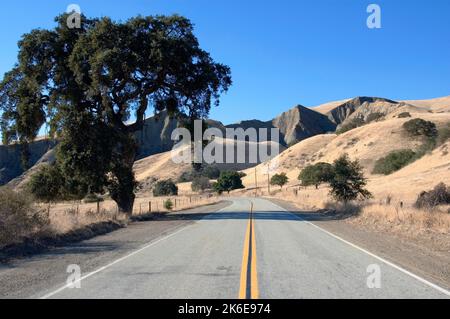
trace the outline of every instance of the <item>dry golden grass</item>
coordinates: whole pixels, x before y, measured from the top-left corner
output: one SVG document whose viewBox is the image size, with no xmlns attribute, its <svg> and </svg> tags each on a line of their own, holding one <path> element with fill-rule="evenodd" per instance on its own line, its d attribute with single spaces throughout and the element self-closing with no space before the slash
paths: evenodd
<svg viewBox="0 0 450 319">
<path fill-rule="evenodd" d="M 64 202 L 49 206 L 40 204 L 41 208 L 49 211 L 50 223 L 55 232 L 59 233 L 63 233 L 89 225 L 101 222 L 114 221 L 118 221 L 127 222 L 127 217 L 118 213 L 117 205 L 111 200 L 105 200 L 104 202 L 96 203 Z M 136 198 L 133 212 L 133 216 L 144 215 L 150 213 L 170 213 L 164 206 L 164 202 L 169 199 L 175 204 L 173 212 L 185 210 L 205 205 L 216 203 L 220 201 L 221 197 L 195 194 L 181 194 L 181 196 L 163 197 L 154 197 L 149 194 L 142 194 Z"/>
<path fill-rule="evenodd" d="M 317 191 L 314 187 L 295 191 L 296 188 L 286 189 L 282 191 L 279 189 L 273 189 L 270 196 L 266 189 L 259 189 L 258 195 L 270 198 L 276 198 L 288 201 L 296 205 L 300 210 L 307 211 L 334 211 L 347 221 L 373 228 L 386 230 L 404 233 L 415 236 L 424 232 L 432 232 L 442 234 L 450 234 L 450 206 L 442 206 L 432 210 L 418 209 L 414 208 L 412 203 L 405 203 L 401 204 L 401 200 L 392 196 L 382 197 L 381 195 L 377 196 L 372 200 L 361 202 L 352 202 L 348 204 L 336 203 L 328 196 L 329 191 L 328 187 L 320 187 Z M 254 195 L 254 191 L 241 192 L 244 196 Z"/>
</svg>

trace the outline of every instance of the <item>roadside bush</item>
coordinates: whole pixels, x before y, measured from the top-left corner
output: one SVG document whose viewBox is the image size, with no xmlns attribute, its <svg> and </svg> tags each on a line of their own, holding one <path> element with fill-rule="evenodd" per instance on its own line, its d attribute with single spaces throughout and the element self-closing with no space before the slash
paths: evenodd
<svg viewBox="0 0 450 319">
<path fill-rule="evenodd" d="M 408 112 L 403 112 L 401 113 L 397 116 L 397 117 L 401 119 L 402 118 L 410 118 L 411 116 L 412 115 Z"/>
<path fill-rule="evenodd" d="M 371 193 L 365 188 L 367 181 L 363 174 L 362 168 L 358 160 L 351 161 L 347 155 L 343 155 L 333 163 L 333 177 L 330 183 L 331 188 L 330 195 L 337 201 L 346 203 L 347 202 L 358 199 L 368 199 L 373 197 Z"/>
<path fill-rule="evenodd" d="M 210 181 L 208 177 L 201 176 L 194 178 L 194 180 L 192 182 L 191 188 L 193 192 L 203 192 L 211 188 L 212 187 Z"/>
<path fill-rule="evenodd" d="M 166 196 L 177 196 L 178 194 L 178 188 L 172 180 L 164 180 L 157 182 L 153 190 L 153 194 L 155 197 Z"/>
<path fill-rule="evenodd" d="M 198 171 L 192 170 L 194 169 L 181 173 L 183 174 L 179 177 L 178 182 L 181 183 L 192 182 L 195 178 L 200 177 L 206 177 L 211 180 L 218 179 L 220 175 L 221 171 L 220 170 L 217 166 L 213 165 L 203 165 L 202 167 L 198 169 Z"/>
<path fill-rule="evenodd" d="M 54 166 L 46 165 L 41 168 L 36 174 L 32 175 L 30 180 L 27 186 L 28 190 L 33 194 L 36 199 L 43 202 L 53 202 L 62 199 L 63 195 L 64 183 L 64 179 L 58 167 Z"/>
<path fill-rule="evenodd" d="M 433 208 L 440 205 L 445 205 L 450 204 L 450 187 L 448 187 L 443 183 L 438 184 L 432 191 L 426 192 L 422 192 L 419 196 L 415 204 L 416 208 Z"/>
<path fill-rule="evenodd" d="M 222 172 L 219 178 L 216 183 L 213 184 L 213 186 L 214 190 L 220 194 L 224 192 L 228 192 L 229 193 L 233 190 L 239 189 L 243 189 L 245 188 L 242 182 L 241 175 L 240 173 L 233 171 L 229 171 L 227 172 Z"/>
<path fill-rule="evenodd" d="M 401 169 L 411 163 L 416 159 L 416 152 L 409 149 L 394 151 L 387 155 L 387 156 L 376 161 L 375 166 L 373 170 L 373 174 L 378 174 L 389 175 Z"/>
<path fill-rule="evenodd" d="M 435 123 L 421 119 L 414 119 L 404 123 L 403 127 L 407 133 L 410 137 L 425 137 L 431 139 L 435 139 L 438 135 L 438 131 L 436 126 Z"/>
<path fill-rule="evenodd" d="M 178 183 L 187 183 L 192 181 L 193 179 L 193 175 L 191 171 L 186 171 L 181 174 L 181 176 L 177 179 Z"/>
<path fill-rule="evenodd" d="M 50 223 L 49 219 L 45 211 L 39 210 L 34 204 L 32 196 L 24 192 L 18 193 L 8 188 L 0 188 L 0 246 L 2 246 L 17 242 L 30 235 L 44 230 Z"/>
<path fill-rule="evenodd" d="M 172 201 L 173 200 L 167 199 L 169 200 L 164 201 L 164 208 L 168 210 L 169 211 L 173 210 L 174 204 Z"/>
</svg>

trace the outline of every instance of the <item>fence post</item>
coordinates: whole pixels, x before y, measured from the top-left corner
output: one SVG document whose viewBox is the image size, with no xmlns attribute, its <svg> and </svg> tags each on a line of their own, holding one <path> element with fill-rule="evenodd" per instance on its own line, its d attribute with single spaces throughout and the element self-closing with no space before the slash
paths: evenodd
<svg viewBox="0 0 450 319">
<path fill-rule="evenodd" d="M 153 212 L 152 211 L 152 203 L 150 200 L 148 206 L 149 204 L 148 208 L 149 206 L 149 213 Z"/>
<path fill-rule="evenodd" d="M 97 215 L 99 215 L 100 211 L 100 201 L 101 200 L 97 199 Z"/>
</svg>

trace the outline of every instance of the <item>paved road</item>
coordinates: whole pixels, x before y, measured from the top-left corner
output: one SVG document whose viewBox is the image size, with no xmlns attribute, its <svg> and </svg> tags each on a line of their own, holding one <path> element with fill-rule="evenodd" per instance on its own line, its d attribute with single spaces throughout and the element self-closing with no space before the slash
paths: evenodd
<svg viewBox="0 0 450 319">
<path fill-rule="evenodd" d="M 71 289 L 65 286 L 52 288 L 42 293 L 40 297 L 53 298 L 203 298 L 345 298 L 449 298 L 445 291 L 391 264 L 385 263 L 373 255 L 337 238 L 267 200 L 266 199 L 232 199 L 232 204 L 218 212 L 207 216 L 156 241 L 93 272 L 84 275 L 79 289 Z M 381 288 L 368 288 L 368 276 L 376 274 L 379 269 L 381 277 L 371 277 L 370 284 L 381 284 Z"/>
</svg>

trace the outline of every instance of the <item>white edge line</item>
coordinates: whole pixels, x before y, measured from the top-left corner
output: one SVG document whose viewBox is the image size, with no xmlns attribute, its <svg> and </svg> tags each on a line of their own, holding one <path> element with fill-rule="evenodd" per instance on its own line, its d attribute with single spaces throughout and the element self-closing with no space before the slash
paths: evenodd
<svg viewBox="0 0 450 319">
<path fill-rule="evenodd" d="M 424 284 L 450 297 L 450 291 L 447 290 L 409 271 L 385 259 L 374 254 L 369 251 L 354 244 L 326 230 L 318 226 L 313 223 L 308 221 L 285 209 L 276 204 L 271 201 L 274 205 L 294 216 L 297 219 L 307 224 L 312 226 L 317 229 L 340 241 L 345 243 L 356 249 L 357 249 L 382 262 L 419 281 Z"/>
<path fill-rule="evenodd" d="M 110 263 L 94 271 L 87 274 L 74 282 L 65 285 L 58 289 L 39 298 L 40 299 L 48 299 L 70 287 L 75 285 L 88 278 L 109 268 L 114 265 L 119 263 L 145 250 L 178 234 L 194 226 L 196 224 L 193 224 L 183 227 L 174 233 L 173 233 L 148 244 L 145 246 L 133 252 Z M 207 217 L 216 213 L 221 212 L 226 209 L 231 205 L 226 207 L 209 214 L 200 220 L 206 219 Z M 169 233 L 171 230 L 168 230 Z"/>
</svg>

